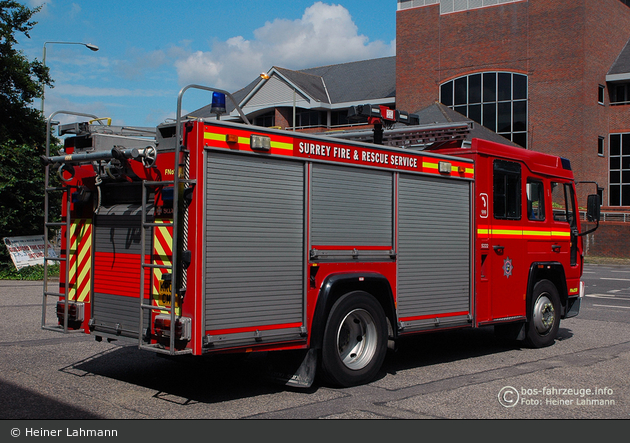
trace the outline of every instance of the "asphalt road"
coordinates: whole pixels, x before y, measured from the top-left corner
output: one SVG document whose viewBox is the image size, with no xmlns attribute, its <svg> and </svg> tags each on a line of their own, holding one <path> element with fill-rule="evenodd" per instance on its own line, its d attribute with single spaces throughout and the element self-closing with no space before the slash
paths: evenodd
<svg viewBox="0 0 630 443">
<path fill-rule="evenodd" d="M 246 356 L 221 356 L 173 361 L 133 347 L 96 342 L 90 335 L 65 335 L 41 329 L 41 282 L 0 281 L 0 415 L 3 420 L 67 419 L 323 419 L 430 419 L 434 418 L 469 419 L 630 419 L 630 267 L 586 266 L 587 293 L 579 316 L 561 322 L 558 340 L 552 347 L 531 350 L 496 338 L 491 328 L 426 334 L 401 341 L 397 352 L 389 354 L 378 379 L 368 385 L 345 389 L 333 389 L 317 382 L 306 391 L 275 385 L 266 378 L 267 354 L 250 354 Z"/>
</svg>

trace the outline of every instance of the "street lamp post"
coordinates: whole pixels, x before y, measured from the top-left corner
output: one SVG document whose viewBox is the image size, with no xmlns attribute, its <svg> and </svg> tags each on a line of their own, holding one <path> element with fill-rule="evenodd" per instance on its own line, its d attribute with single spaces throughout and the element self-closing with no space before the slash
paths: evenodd
<svg viewBox="0 0 630 443">
<path fill-rule="evenodd" d="M 64 44 L 77 45 L 81 45 L 86 47 L 92 51 L 98 51 L 99 47 L 95 45 L 89 43 L 75 42 L 66 42 L 50 41 L 44 43 L 43 48 L 43 56 L 42 63 L 45 68 L 46 66 L 46 44 Z M 44 114 L 45 85 L 42 83 L 41 109 L 42 114 Z"/>
</svg>

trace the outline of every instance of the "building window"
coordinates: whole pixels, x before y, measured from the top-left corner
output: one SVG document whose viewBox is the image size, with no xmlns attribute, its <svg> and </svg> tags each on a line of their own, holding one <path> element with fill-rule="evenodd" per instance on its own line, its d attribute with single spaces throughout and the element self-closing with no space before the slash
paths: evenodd
<svg viewBox="0 0 630 443">
<path fill-rule="evenodd" d="M 440 13 L 445 14 L 492 6 L 499 4 L 512 3 L 518 2 L 524 0 L 398 0 L 398 10 L 440 4 Z"/>
<path fill-rule="evenodd" d="M 298 111 L 296 114 L 296 127 L 306 128 L 307 127 L 313 127 L 326 126 L 327 113 L 319 111 Z"/>
<path fill-rule="evenodd" d="M 507 72 L 486 72 L 463 76 L 442 84 L 440 90 L 441 102 L 463 115 L 527 149 L 527 128 L 528 124 L 527 115 L 528 80 L 526 75 Z"/>
<path fill-rule="evenodd" d="M 254 120 L 253 124 L 257 126 L 266 127 L 271 127 L 275 125 L 275 111 L 272 111 L 265 114 L 260 115 L 254 118 Z"/>
<path fill-rule="evenodd" d="M 332 111 L 331 114 L 331 127 L 340 126 L 344 126 L 349 124 L 348 117 L 347 118 L 348 111 L 346 110 L 342 110 L 340 111 Z"/>
<path fill-rule="evenodd" d="M 599 136 L 598 139 L 598 155 L 603 157 L 604 155 L 604 137 Z"/>
<path fill-rule="evenodd" d="M 599 85 L 598 90 L 598 103 L 603 105 L 604 104 L 604 100 L 605 88 L 603 85 Z"/>
<path fill-rule="evenodd" d="M 609 141 L 609 206 L 630 206 L 630 133 L 622 134 L 611 134 Z"/>
<path fill-rule="evenodd" d="M 609 85 L 609 97 L 611 105 L 622 105 L 630 103 L 630 84 L 626 83 L 615 83 Z"/>
</svg>

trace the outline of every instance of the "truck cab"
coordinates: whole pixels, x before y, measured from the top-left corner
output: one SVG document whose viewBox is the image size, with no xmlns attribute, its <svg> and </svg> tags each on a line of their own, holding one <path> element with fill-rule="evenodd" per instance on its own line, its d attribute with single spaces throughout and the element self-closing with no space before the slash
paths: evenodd
<svg viewBox="0 0 630 443">
<path fill-rule="evenodd" d="M 581 279 L 584 257 L 574 179 L 569 160 L 563 158 L 474 138 L 469 146 L 454 148 L 450 147 L 435 150 L 441 153 L 469 158 L 475 160 L 475 209 L 474 220 L 476 308 L 476 325 L 495 324 L 497 330 L 515 333 L 537 347 L 550 344 L 555 336 L 558 322 L 552 320 L 578 315 L 583 288 Z"/>
</svg>

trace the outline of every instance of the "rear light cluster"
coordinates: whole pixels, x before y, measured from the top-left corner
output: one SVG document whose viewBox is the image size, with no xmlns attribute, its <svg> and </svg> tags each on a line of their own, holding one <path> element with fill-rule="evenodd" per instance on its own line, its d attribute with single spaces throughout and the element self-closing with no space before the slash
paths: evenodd
<svg viewBox="0 0 630 443">
<path fill-rule="evenodd" d="M 78 323 L 82 323 L 84 320 L 84 303 L 80 302 L 68 301 L 68 324 Z M 60 324 L 64 324 L 65 306 L 65 301 L 61 300 L 62 301 L 58 301 L 56 306 L 57 316 Z"/>
<path fill-rule="evenodd" d="M 159 338 L 170 338 L 171 326 L 171 319 L 170 315 L 162 314 L 155 317 L 154 326 L 155 335 Z M 191 337 L 191 319 L 186 317 L 177 317 L 174 330 L 176 340 L 190 341 Z"/>
</svg>

